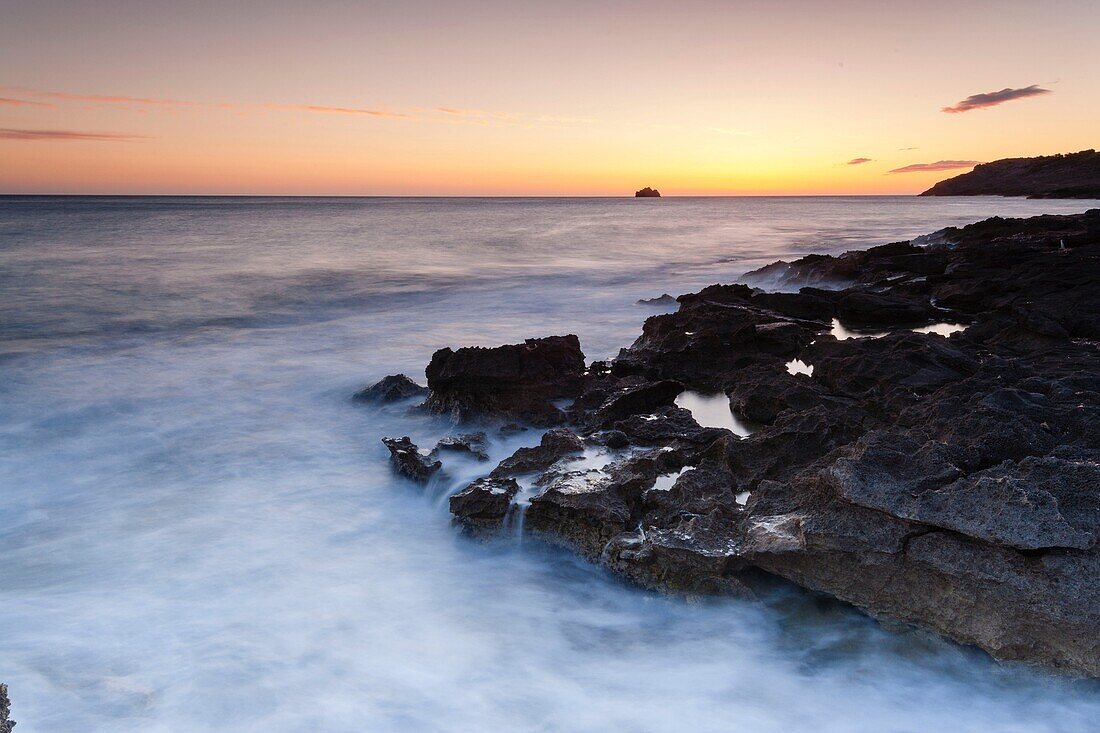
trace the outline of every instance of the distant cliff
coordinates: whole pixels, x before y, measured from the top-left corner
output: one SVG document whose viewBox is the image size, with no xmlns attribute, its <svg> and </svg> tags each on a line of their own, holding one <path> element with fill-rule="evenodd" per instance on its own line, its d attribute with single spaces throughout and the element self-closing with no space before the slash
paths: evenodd
<svg viewBox="0 0 1100 733">
<path fill-rule="evenodd" d="M 1075 153 L 1029 158 L 1011 158 L 978 165 L 973 171 L 940 182 L 920 195 L 924 196 L 964 196 L 983 195 L 1026 196 L 1030 198 L 1100 198 L 1100 153 L 1090 149 Z"/>
</svg>

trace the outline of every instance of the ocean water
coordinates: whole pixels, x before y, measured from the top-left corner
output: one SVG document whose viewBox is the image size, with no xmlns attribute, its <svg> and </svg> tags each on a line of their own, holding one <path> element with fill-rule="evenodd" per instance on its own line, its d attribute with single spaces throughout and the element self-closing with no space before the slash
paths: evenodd
<svg viewBox="0 0 1100 733">
<path fill-rule="evenodd" d="M 780 258 L 880 244 L 991 216 L 1081 211 L 1100 202 L 897 198 L 547 199 L 339 199 L 0 198 L 0 680 L 9 684 L 19 732 L 653 731 L 748 732 L 1095 731 L 1100 709 L 1099 686 L 992 662 L 980 653 L 910 629 L 889 629 L 837 604 L 782 586 L 760 603 L 726 599 L 689 602 L 641 591 L 562 551 L 513 536 L 486 544 L 463 536 L 448 521 L 446 494 L 486 466 L 452 461 L 449 478 L 423 490 L 391 475 L 380 436 L 408 434 L 426 447 L 452 427 L 398 405 L 376 408 L 350 403 L 352 391 L 390 372 L 419 376 L 435 348 L 473 344 L 491 345 L 554 333 L 578 333 L 589 359 L 607 358 L 632 341 L 654 308 L 637 299 L 686 292 Z M 539 438 L 529 431 L 491 445 L 495 458 Z"/>
</svg>

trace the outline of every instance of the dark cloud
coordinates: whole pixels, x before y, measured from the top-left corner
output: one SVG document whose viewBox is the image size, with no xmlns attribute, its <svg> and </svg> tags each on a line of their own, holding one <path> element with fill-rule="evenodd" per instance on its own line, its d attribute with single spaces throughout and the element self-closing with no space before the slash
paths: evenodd
<svg viewBox="0 0 1100 733">
<path fill-rule="evenodd" d="M 848 161 L 847 165 L 858 165 L 863 164 L 868 162 L 872 162 L 872 159 L 864 157 L 859 157 Z"/>
<path fill-rule="evenodd" d="M 116 133 L 103 133 L 63 130 L 20 129 L 0 128 L 0 139 L 30 141 L 132 141 L 146 139 L 146 136 Z"/>
<path fill-rule="evenodd" d="M 1007 88 L 997 91 L 972 95 L 953 106 L 941 108 L 944 113 L 960 113 L 999 105 L 1009 101 L 1051 93 L 1051 90 L 1041 88 L 1037 84 L 1022 88 Z"/>
<path fill-rule="evenodd" d="M 909 165 L 889 171 L 889 173 L 929 172 L 951 170 L 965 168 L 971 168 L 979 164 L 981 161 L 942 160 L 932 163 L 921 163 Z"/>
</svg>

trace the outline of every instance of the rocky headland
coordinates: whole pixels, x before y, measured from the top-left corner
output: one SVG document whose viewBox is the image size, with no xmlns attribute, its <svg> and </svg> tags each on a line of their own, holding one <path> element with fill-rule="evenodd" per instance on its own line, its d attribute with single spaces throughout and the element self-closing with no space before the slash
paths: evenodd
<svg viewBox="0 0 1100 733">
<path fill-rule="evenodd" d="M 643 198 L 646 197 L 662 197 L 659 191 L 650 187 L 645 187 L 635 192 L 635 197 Z"/>
<path fill-rule="evenodd" d="M 973 171 L 939 182 L 920 195 L 924 196 L 973 196 L 982 195 L 1021 196 L 1031 198 L 1100 198 L 1100 153 L 1090 149 L 1075 153 L 1027 158 L 1004 159 L 977 165 Z"/>
<path fill-rule="evenodd" d="M 1005 660 L 1018 660 L 1100 677 L 1100 273 L 1100 209 L 1079 215 L 989 220 L 922 238 L 834 256 L 814 255 L 749 272 L 743 283 L 711 286 L 679 298 L 676 312 L 648 317 L 636 342 L 609 362 L 586 363 L 576 336 L 555 336 L 492 349 L 442 349 L 430 360 L 425 408 L 484 426 L 518 421 L 549 428 L 538 445 L 521 449 L 451 498 L 455 520 L 481 533 L 494 531 L 522 510 L 524 531 L 565 546 L 644 586 L 671 592 L 752 595 L 761 577 L 775 576 L 853 604 L 874 616 L 916 624 Z M 734 413 L 757 427 L 746 437 L 698 423 L 676 400 L 685 391 L 723 395 Z M 408 440 L 387 438 L 396 469 L 421 482 L 439 470 L 439 449 L 427 456 Z M 391 379 L 372 398 L 418 393 L 401 379 Z M 579 459 L 596 448 L 608 459 L 597 468 Z"/>
</svg>

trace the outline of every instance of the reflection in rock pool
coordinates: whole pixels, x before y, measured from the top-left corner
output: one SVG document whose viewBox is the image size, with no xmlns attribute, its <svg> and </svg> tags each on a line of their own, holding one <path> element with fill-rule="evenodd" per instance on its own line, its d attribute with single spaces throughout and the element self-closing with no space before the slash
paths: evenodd
<svg viewBox="0 0 1100 733">
<path fill-rule="evenodd" d="M 675 404 L 690 411 L 697 422 L 704 427 L 714 427 L 727 429 L 740 436 L 745 437 L 751 434 L 754 430 L 753 426 L 733 413 L 730 406 L 729 398 L 724 393 L 706 394 L 689 390 L 681 393 L 675 400 Z"/>
</svg>

